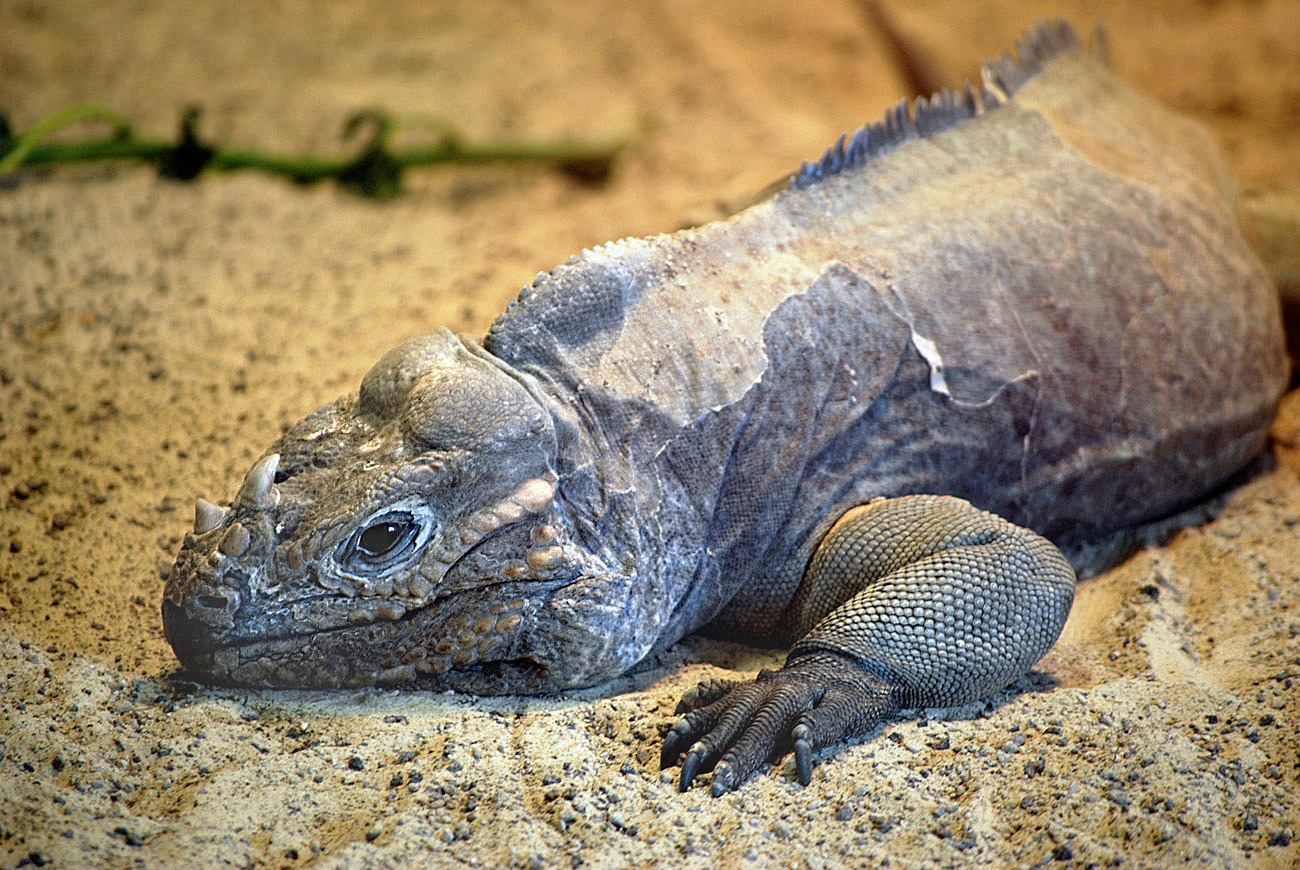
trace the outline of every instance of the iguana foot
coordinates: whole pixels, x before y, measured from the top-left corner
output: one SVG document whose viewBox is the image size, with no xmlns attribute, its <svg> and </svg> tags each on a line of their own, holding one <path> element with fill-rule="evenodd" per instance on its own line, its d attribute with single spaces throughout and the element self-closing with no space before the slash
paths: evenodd
<svg viewBox="0 0 1300 870">
<path fill-rule="evenodd" d="M 840 739 L 860 734 L 900 706 L 950 706 L 986 696 L 1022 676 L 1052 646 L 1064 624 L 1074 597 L 1075 574 L 1055 545 L 1034 533 L 952 497 L 912 496 L 874 501 L 845 512 L 818 545 L 790 611 L 792 633 L 799 638 L 781 671 L 769 671 L 713 700 L 720 689 L 699 692 L 705 702 L 671 728 L 661 756 L 665 768 L 682 756 L 681 788 L 685 790 L 699 773 L 714 770 L 712 793 L 717 796 L 737 786 L 769 758 L 793 749 L 799 781 L 810 782 L 812 754 Z"/>
<path fill-rule="evenodd" d="M 663 768 L 673 765 L 685 749 L 679 788 L 685 792 L 698 774 L 713 770 L 712 793 L 716 797 L 740 785 L 768 759 L 793 748 L 799 781 L 806 786 L 811 780 L 812 754 L 842 738 L 863 732 L 883 716 L 896 709 L 889 686 L 850 659 L 833 652 L 817 652 L 790 661 L 779 671 L 763 670 L 753 682 L 736 685 L 722 697 L 693 710 L 673 726 L 665 740 L 661 760 Z"/>
</svg>

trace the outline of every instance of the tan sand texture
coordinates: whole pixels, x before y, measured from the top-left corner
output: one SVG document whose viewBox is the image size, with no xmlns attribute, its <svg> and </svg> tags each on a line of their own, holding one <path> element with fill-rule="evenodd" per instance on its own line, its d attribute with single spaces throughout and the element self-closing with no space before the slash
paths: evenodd
<svg viewBox="0 0 1300 870">
<path fill-rule="evenodd" d="M 438 324 L 480 335 L 522 284 L 584 247 L 621 236 L 654 233 L 719 215 L 908 92 L 881 33 L 857 3 L 525 2 L 391 3 L 0 0 L 0 106 L 18 129 L 82 99 L 111 105 L 153 135 L 167 135 L 187 102 L 205 105 L 204 131 L 218 142 L 294 150 L 332 150 L 342 118 L 365 105 L 446 116 L 474 137 L 607 138 L 645 131 L 604 186 L 585 186 L 551 169 L 515 166 L 452 167 L 412 173 L 407 194 L 385 204 L 364 201 L 330 183 L 305 188 L 262 174 L 211 175 L 186 185 L 124 163 L 28 171 L 0 182 L 0 857 L 5 866 L 106 867 L 948 867 L 953 866 L 1294 867 L 1300 855 L 1300 481 L 1300 402 L 1287 402 L 1278 423 L 1279 447 L 1216 504 L 1219 515 L 1083 584 L 1065 636 L 1031 676 L 985 703 L 908 714 L 823 761 L 803 789 L 788 757 L 722 799 L 699 787 L 683 795 L 658 768 L 659 744 L 680 693 L 707 676 L 750 676 L 783 654 L 691 638 L 644 672 L 562 698 L 483 698 L 391 690 L 316 692 L 216 690 L 181 681 L 159 622 L 160 577 L 192 521 L 194 496 L 225 500 L 266 445 L 294 420 L 350 389 L 389 346 Z M 1294 254 L 1300 215 L 1300 5 L 1291 0 L 1123 3 L 1009 1 L 963 4 L 890 2 L 883 9 L 909 43 L 954 84 L 1043 15 L 1064 13 L 1082 29 L 1106 22 L 1114 67 L 1149 94 L 1206 122 L 1224 145 L 1242 186 L 1267 202 L 1269 244 Z"/>
</svg>

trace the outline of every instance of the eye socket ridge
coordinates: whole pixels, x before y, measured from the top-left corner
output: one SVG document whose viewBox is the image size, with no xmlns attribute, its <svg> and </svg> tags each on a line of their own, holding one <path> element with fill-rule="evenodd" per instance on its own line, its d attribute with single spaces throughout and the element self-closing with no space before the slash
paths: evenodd
<svg viewBox="0 0 1300 870">
<path fill-rule="evenodd" d="M 382 567 L 402 559 L 413 550 L 423 525 L 409 513 L 402 511 L 392 511 L 371 519 L 366 525 L 351 535 L 345 544 L 342 553 L 343 561 L 357 567 L 368 568 Z"/>
</svg>

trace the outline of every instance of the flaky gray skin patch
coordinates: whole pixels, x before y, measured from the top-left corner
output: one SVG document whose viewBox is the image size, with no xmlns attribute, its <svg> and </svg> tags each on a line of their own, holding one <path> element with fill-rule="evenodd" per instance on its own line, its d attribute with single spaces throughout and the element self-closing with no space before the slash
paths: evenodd
<svg viewBox="0 0 1300 870">
<path fill-rule="evenodd" d="M 164 630 L 186 669 L 208 680 L 257 685 L 348 685 L 415 680 L 483 693 L 540 692 L 605 681 L 693 630 L 788 643 L 798 638 L 788 610 L 815 544 L 844 511 L 875 496 L 953 494 L 1064 544 L 1162 515 L 1203 496 L 1260 450 L 1287 374 L 1276 295 L 1237 227 L 1231 182 L 1204 130 L 1140 97 L 1079 51 L 1062 51 L 1019 80 L 1006 102 L 989 86 L 968 119 L 898 140 L 860 165 L 841 166 L 721 222 L 662 236 L 609 243 L 537 278 L 478 344 L 441 331 L 402 344 L 367 374 L 360 391 L 308 417 L 272 446 L 273 481 L 260 464 L 227 510 L 201 506 L 164 591 Z M 401 545 L 374 565 L 358 557 L 362 534 Z"/>
</svg>

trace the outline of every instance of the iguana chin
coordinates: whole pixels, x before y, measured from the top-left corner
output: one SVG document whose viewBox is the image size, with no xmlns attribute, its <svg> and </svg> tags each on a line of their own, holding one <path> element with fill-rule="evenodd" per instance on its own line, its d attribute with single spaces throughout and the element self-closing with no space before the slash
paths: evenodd
<svg viewBox="0 0 1300 870">
<path fill-rule="evenodd" d="M 712 767 L 714 794 L 736 787 L 776 750 L 794 748 L 800 780 L 809 781 L 811 754 L 905 706 L 957 704 L 987 695 L 1023 675 L 1054 643 L 1072 605 L 1076 575 L 1056 547 L 1159 516 L 1202 497 L 1259 451 L 1288 374 L 1275 290 L 1238 230 L 1231 179 L 1203 129 L 1137 95 L 1086 54 L 1068 24 L 1045 23 L 1028 32 L 1017 53 L 986 65 L 981 85 L 899 106 L 791 177 L 788 188 L 726 220 L 671 234 L 608 243 L 535 278 L 479 343 L 441 330 L 401 343 L 365 375 L 359 390 L 298 422 L 254 465 L 228 509 L 200 500 L 161 604 L 165 634 L 186 670 L 204 680 L 245 685 L 326 687 L 413 683 L 487 694 L 549 692 L 607 681 L 692 631 L 792 646 L 785 667 L 738 686 L 703 685 L 663 746 L 665 766 L 684 754 L 681 787 Z"/>
</svg>

